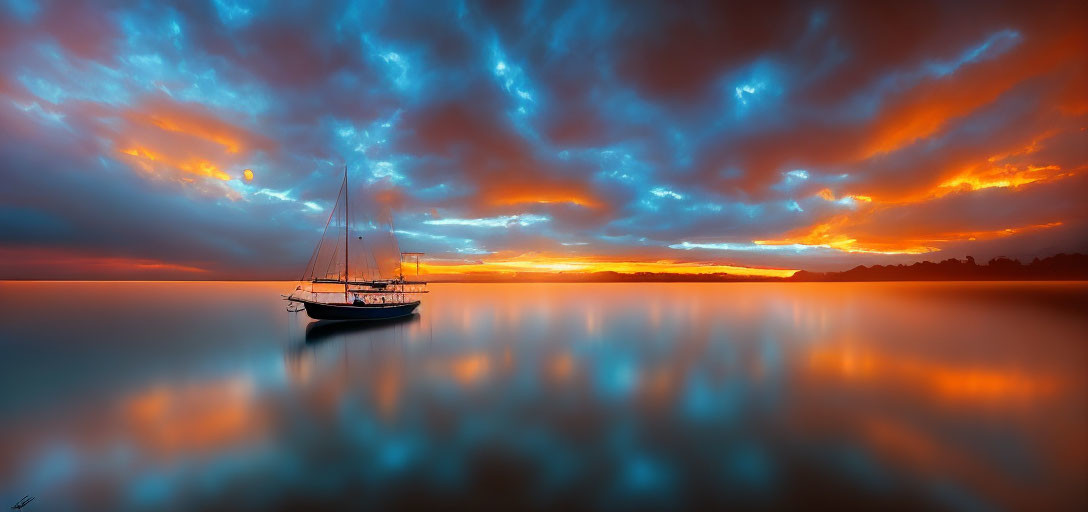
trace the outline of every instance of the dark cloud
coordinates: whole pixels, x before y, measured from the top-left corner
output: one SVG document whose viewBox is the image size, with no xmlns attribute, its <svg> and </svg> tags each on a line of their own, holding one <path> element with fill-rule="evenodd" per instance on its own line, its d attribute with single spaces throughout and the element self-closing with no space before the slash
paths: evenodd
<svg viewBox="0 0 1088 512">
<path fill-rule="evenodd" d="M 48 276 L 38 260 L 69 268 L 55 276 L 131 275 L 271 278 L 292 276 L 304 262 L 330 211 L 345 164 L 370 217 L 393 219 L 407 248 L 424 249 L 445 262 L 534 257 L 693 261 L 816 269 L 911 261 L 964 253 L 1028 255 L 1085 248 L 1084 172 L 1088 163 L 1088 65 L 1084 2 L 1005 3 L 699 2 L 321 2 L 316 4 L 245 1 L 154 3 L 25 2 L 0 6 L 0 158 L 5 186 L 0 193 L 1 277 Z"/>
</svg>

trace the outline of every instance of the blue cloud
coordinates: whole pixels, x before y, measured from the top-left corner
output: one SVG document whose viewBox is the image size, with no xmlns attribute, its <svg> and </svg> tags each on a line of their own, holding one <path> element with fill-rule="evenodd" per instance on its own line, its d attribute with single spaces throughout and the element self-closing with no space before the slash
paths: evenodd
<svg viewBox="0 0 1088 512">
<path fill-rule="evenodd" d="M 407 248 L 418 245 L 440 258 L 469 261 L 493 253 L 558 252 L 646 258 L 728 254 L 730 263 L 802 265 L 816 257 L 844 266 L 874 258 L 811 245 L 753 243 L 804 234 L 817 226 L 891 209 L 924 219 L 926 194 L 958 171 L 992 166 L 991 158 L 1013 153 L 1030 165 L 1075 169 L 1087 162 L 1064 139 L 1084 123 L 1064 105 L 1075 74 L 1059 52 L 1060 35 L 1075 33 L 1074 15 L 1023 8 L 980 16 L 961 6 L 905 13 L 893 8 L 812 5 L 739 17 L 735 7 L 603 2 L 539 3 L 329 2 L 311 5 L 275 5 L 262 1 L 217 0 L 209 4 L 120 4 L 99 9 L 22 1 L 4 2 L 0 30 L 0 122 L 9 136 L 0 144 L 6 180 L 0 213 L 23 227 L 3 231 L 0 246 L 30 245 L 212 263 L 226 275 L 268 261 L 255 275 L 273 277 L 306 259 L 294 246 L 324 226 L 345 164 L 370 214 L 391 210 Z M 1088 212 L 1057 208 L 1063 197 L 1040 200 L 1030 222 L 1084 226 Z M 947 218 L 919 220 L 934 235 L 954 228 Z M 150 221 L 173 228 L 172 241 L 158 246 Z M 878 135 L 901 132 L 903 141 L 874 152 Z M 1026 62 L 1055 51 L 1053 67 L 1033 70 Z M 1083 240 L 1054 239 L 1054 246 L 1076 248 Z M 1004 83 L 973 104 L 984 85 Z M 118 238 L 114 232 L 133 232 L 138 243 Z M 79 30 L 62 30 L 87 17 Z"/>
</svg>

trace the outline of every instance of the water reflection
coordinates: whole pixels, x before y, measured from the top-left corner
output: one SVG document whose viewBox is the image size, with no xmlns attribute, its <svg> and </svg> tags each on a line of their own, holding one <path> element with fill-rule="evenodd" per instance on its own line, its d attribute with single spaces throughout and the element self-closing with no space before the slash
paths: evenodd
<svg viewBox="0 0 1088 512">
<path fill-rule="evenodd" d="M 64 323 L 48 322 L 49 300 L 58 284 L 5 284 L 0 299 L 6 410 L 21 411 L 2 422 L 0 488 L 4 496 L 38 495 L 41 508 L 77 509 L 343 507 L 542 507 L 547 508 L 790 507 L 850 504 L 886 508 L 1077 508 L 1086 505 L 1082 487 L 1088 473 L 1085 369 L 1088 285 L 1036 283 L 792 284 L 439 285 L 415 316 L 377 325 L 320 322 L 283 312 L 275 283 L 156 283 L 64 285 L 65 294 L 125 305 L 132 315 L 118 316 L 107 304 Z"/>
<path fill-rule="evenodd" d="M 809 367 L 817 381 L 840 379 L 853 382 L 856 386 L 881 387 L 905 390 L 921 394 L 934 403 L 953 402 L 962 405 L 983 404 L 996 407 L 1037 404 L 1059 395 L 1063 386 L 1053 375 L 1030 372 L 1018 367 L 992 367 L 977 365 L 952 364 L 912 356 L 882 353 L 862 346 L 836 346 L 830 345 L 809 352 Z"/>
<path fill-rule="evenodd" d="M 305 328 L 305 343 L 317 343 L 341 336 L 348 336 L 370 332 L 376 332 L 385 331 L 396 326 L 420 322 L 420 317 L 418 313 L 414 313 L 408 316 L 401 318 L 368 322 L 358 322 L 331 320 L 311 321 Z"/>
</svg>

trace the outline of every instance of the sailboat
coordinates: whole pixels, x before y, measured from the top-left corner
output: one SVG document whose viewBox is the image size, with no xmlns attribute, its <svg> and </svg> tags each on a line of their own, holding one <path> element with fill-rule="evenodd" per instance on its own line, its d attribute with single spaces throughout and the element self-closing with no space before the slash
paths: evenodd
<svg viewBox="0 0 1088 512">
<path fill-rule="evenodd" d="M 400 252 L 390 216 L 387 224 L 370 220 L 360 223 L 352 215 L 349 200 L 348 172 L 345 165 L 343 182 L 334 207 L 325 226 L 321 240 L 316 247 L 298 286 L 285 299 L 290 302 L 300 304 L 311 318 L 322 320 L 387 320 L 411 315 L 419 306 L 421 294 L 427 293 L 426 282 L 418 280 L 419 258 L 424 253 L 414 252 Z M 414 258 L 416 265 L 416 280 L 409 280 L 404 276 L 403 269 L 406 258 Z"/>
</svg>

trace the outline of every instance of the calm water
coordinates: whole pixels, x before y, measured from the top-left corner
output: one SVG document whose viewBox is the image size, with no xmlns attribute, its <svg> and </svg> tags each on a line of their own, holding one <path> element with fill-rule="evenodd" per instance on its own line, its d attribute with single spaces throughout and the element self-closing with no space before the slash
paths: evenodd
<svg viewBox="0 0 1088 512">
<path fill-rule="evenodd" d="M 0 283 L 0 506 L 7 507 L 26 494 L 38 497 L 26 510 L 221 509 L 225 510 L 352 507 L 405 508 L 459 505 L 580 509 L 820 506 L 952 509 L 1084 509 L 1088 502 L 1088 283 L 626 284 L 434 285 L 418 315 L 402 322 L 373 326 L 317 323 L 286 311 L 278 296 L 292 287 L 282 283 Z"/>
</svg>

